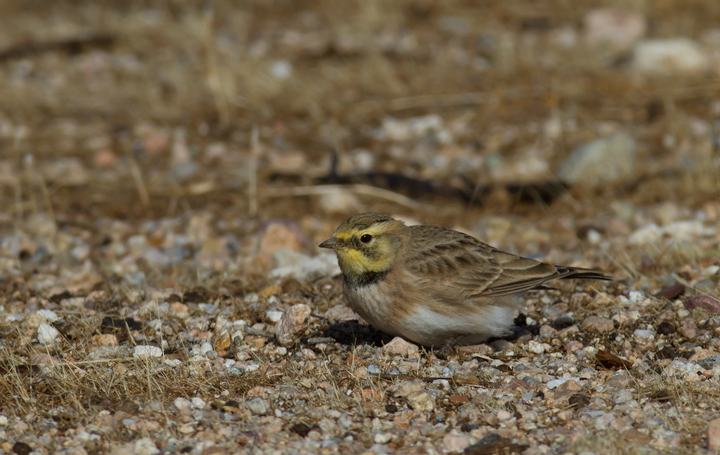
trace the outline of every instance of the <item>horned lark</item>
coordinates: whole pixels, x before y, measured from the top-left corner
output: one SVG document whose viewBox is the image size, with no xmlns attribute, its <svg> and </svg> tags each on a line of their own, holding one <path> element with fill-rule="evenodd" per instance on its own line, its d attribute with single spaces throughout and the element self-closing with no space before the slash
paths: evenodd
<svg viewBox="0 0 720 455">
<path fill-rule="evenodd" d="M 428 226 L 406 226 L 403 222 L 379 213 L 364 213 L 349 218 L 340 225 L 331 237 L 318 246 L 334 249 L 343 275 L 345 295 L 351 307 L 370 324 L 387 333 L 427 346 L 445 346 L 449 343 L 468 344 L 480 343 L 488 338 L 508 335 L 513 325 L 513 312 L 519 306 L 523 293 L 553 279 L 581 279 L 610 280 L 607 275 L 594 270 L 552 265 L 500 251 L 468 235 L 447 228 Z"/>
</svg>

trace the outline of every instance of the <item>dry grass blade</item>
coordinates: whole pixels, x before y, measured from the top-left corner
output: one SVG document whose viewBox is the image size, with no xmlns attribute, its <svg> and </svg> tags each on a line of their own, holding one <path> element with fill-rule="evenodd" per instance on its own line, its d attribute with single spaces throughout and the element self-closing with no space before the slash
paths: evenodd
<svg viewBox="0 0 720 455">
<path fill-rule="evenodd" d="M 417 108 L 462 106 L 483 104 L 507 98 L 516 98 L 540 95 L 536 90 L 525 88 L 515 88 L 500 91 L 460 93 L 439 95 L 425 95 L 393 99 L 390 103 L 390 109 L 397 111 Z"/>
<path fill-rule="evenodd" d="M 337 192 L 348 191 L 360 195 L 370 196 L 392 202 L 397 204 L 414 210 L 418 210 L 422 208 L 421 204 L 403 195 L 383 189 L 375 187 L 359 184 L 354 184 L 350 185 L 327 185 L 309 186 L 286 188 L 266 188 L 261 196 L 274 198 L 281 197 L 314 196 L 327 194 L 331 194 Z"/>
</svg>

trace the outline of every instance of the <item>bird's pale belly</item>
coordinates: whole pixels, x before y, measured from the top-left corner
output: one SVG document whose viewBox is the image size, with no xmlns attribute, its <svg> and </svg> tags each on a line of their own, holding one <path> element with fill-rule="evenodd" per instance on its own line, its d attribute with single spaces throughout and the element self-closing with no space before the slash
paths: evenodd
<svg viewBox="0 0 720 455">
<path fill-rule="evenodd" d="M 514 305 L 504 302 L 497 305 L 473 302 L 450 309 L 446 307 L 441 311 L 437 311 L 442 304 L 435 302 L 435 309 L 419 296 L 415 299 L 399 298 L 381 287 L 386 283 L 381 282 L 359 287 L 344 286 L 346 297 L 352 309 L 374 327 L 394 336 L 401 336 L 413 342 L 427 346 L 441 346 L 450 339 L 460 344 L 477 344 L 491 337 L 506 335 L 512 326 Z"/>
</svg>

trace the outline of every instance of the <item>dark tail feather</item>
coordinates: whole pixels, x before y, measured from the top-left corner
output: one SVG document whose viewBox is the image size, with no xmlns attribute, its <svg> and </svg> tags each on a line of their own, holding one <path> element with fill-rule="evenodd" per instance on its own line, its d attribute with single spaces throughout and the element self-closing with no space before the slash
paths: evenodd
<svg viewBox="0 0 720 455">
<path fill-rule="evenodd" d="M 558 270 L 561 274 L 566 274 L 560 278 L 563 279 L 582 279 L 593 280 L 612 281 L 612 277 L 609 276 L 600 271 L 589 269 L 557 266 Z"/>
</svg>

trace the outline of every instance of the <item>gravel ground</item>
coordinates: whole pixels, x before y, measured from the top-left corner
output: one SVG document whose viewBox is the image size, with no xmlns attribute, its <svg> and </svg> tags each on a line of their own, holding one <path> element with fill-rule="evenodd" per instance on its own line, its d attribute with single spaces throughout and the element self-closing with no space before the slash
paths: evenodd
<svg viewBox="0 0 720 455">
<path fill-rule="evenodd" d="M 244 5 L 167 2 L 160 7 L 140 2 L 1 3 L 0 11 L 0 327 L 0 454 L 58 453 L 323 454 L 368 453 L 409 454 L 708 454 L 720 449 L 720 153 L 720 30 L 712 20 L 720 11 L 712 1 L 665 2 L 622 10 L 595 3 L 484 2 L 356 2 L 341 8 L 329 1 L 292 3 L 267 0 Z M 365 210 L 381 211 L 411 222 L 442 225 L 467 232 L 499 248 L 548 262 L 601 269 L 615 278 L 610 282 L 561 282 L 527 295 L 511 337 L 458 348 L 448 357 L 372 329 L 346 306 L 335 256 L 316 248 L 346 216 Z"/>
</svg>

